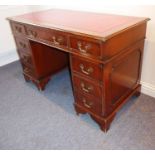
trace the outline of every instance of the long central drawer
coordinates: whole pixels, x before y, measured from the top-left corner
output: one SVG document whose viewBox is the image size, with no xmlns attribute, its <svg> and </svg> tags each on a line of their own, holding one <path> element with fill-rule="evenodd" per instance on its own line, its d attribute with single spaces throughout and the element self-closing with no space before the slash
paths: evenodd
<svg viewBox="0 0 155 155">
<path fill-rule="evenodd" d="M 63 33 L 65 32 L 60 32 L 56 30 L 50 30 L 52 29 L 38 27 L 26 25 L 25 27 L 26 31 L 26 35 L 30 38 L 35 39 L 37 39 L 41 41 L 46 42 L 51 45 L 58 46 L 59 48 L 59 46 L 63 48 L 63 47 L 67 47 L 68 46 L 67 41 L 67 34 Z"/>
</svg>

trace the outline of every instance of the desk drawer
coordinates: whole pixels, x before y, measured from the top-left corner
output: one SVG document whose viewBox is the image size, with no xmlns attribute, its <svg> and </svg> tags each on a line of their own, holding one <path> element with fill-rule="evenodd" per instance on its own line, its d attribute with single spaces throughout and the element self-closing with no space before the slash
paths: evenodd
<svg viewBox="0 0 155 155">
<path fill-rule="evenodd" d="M 98 115 L 101 115 L 102 113 L 102 101 L 100 100 L 98 100 L 93 97 L 87 96 L 78 92 L 75 92 L 76 104 L 78 104 L 89 111 L 90 111 Z"/>
<path fill-rule="evenodd" d="M 75 90 L 77 90 L 81 92 L 82 93 L 84 93 L 98 98 L 102 96 L 102 91 L 101 86 L 97 83 L 90 80 L 79 77 L 80 76 L 73 75 L 73 81 Z"/>
<path fill-rule="evenodd" d="M 45 42 L 51 45 L 58 46 L 62 46 L 67 47 L 67 35 L 63 32 L 58 31 L 45 28 L 38 27 L 32 26 L 26 26 L 26 33 L 28 36 L 29 37 L 33 39 L 37 39 L 41 41 Z"/>
<path fill-rule="evenodd" d="M 26 53 L 30 53 L 30 50 L 28 40 L 24 39 L 20 37 L 15 37 L 16 44 L 18 49 L 21 51 L 21 50 Z"/>
<path fill-rule="evenodd" d="M 72 36 L 71 38 L 70 36 L 70 45 L 72 49 L 74 52 L 78 52 L 79 54 L 91 56 L 92 57 L 101 58 L 101 47 L 99 42 L 94 40 L 88 39 L 84 39 L 81 37 L 76 37 Z"/>
<path fill-rule="evenodd" d="M 33 68 L 33 64 L 32 57 L 30 54 L 26 54 L 18 50 L 19 52 L 21 62 L 25 65 L 29 67 Z"/>
<path fill-rule="evenodd" d="M 85 61 L 84 59 L 75 57 L 76 56 L 72 56 L 71 59 L 71 63 L 73 71 L 81 74 L 90 78 L 92 78 L 96 80 L 102 81 L 102 66 L 100 64 L 89 62 L 91 61 Z"/>
<path fill-rule="evenodd" d="M 12 24 L 11 22 L 11 26 L 14 34 L 21 35 L 25 35 L 25 30 L 24 25 L 17 23 L 13 22 Z"/>
</svg>

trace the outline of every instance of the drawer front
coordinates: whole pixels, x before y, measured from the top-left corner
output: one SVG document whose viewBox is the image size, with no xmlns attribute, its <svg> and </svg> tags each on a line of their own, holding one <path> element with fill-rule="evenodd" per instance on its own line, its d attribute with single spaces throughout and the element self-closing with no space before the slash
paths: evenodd
<svg viewBox="0 0 155 155">
<path fill-rule="evenodd" d="M 73 71 L 77 72 L 90 78 L 92 78 L 96 80 L 102 81 L 102 68 L 100 64 L 96 64 L 88 61 L 86 61 L 80 58 L 75 58 L 77 57 L 73 56 L 71 58 L 71 63 Z"/>
<path fill-rule="evenodd" d="M 30 53 L 30 48 L 29 47 L 28 40 L 22 38 L 16 37 L 15 38 L 16 44 L 18 49 L 21 51 L 22 51 L 26 53 Z"/>
<path fill-rule="evenodd" d="M 73 51 L 76 52 L 77 52 L 82 55 L 86 55 L 98 58 L 101 58 L 101 47 L 99 42 L 90 40 L 91 39 L 84 39 L 81 37 L 78 38 L 74 37 L 70 37 L 70 45 Z"/>
<path fill-rule="evenodd" d="M 14 34 L 21 35 L 25 35 L 25 30 L 24 25 L 17 23 L 11 23 L 11 26 Z"/>
<path fill-rule="evenodd" d="M 101 93 L 102 91 L 101 86 L 98 84 L 89 80 L 88 80 L 81 78 L 78 76 L 73 75 L 73 81 L 75 90 L 77 90 L 81 92 L 81 93 L 85 93 L 98 98 L 101 97 L 102 93 Z"/>
<path fill-rule="evenodd" d="M 102 105 L 100 100 L 96 100 L 95 98 L 88 96 L 85 95 L 78 92 L 75 92 L 76 104 L 78 104 L 89 111 L 90 111 L 98 115 L 101 115 L 102 113 Z"/>
<path fill-rule="evenodd" d="M 19 52 L 21 62 L 27 66 L 33 68 L 33 64 L 32 57 L 30 54 L 26 54 L 19 50 L 18 49 L 18 54 Z"/>
<path fill-rule="evenodd" d="M 28 37 L 33 39 L 37 39 L 44 42 L 54 46 L 62 46 L 67 47 L 67 35 L 63 32 L 52 30 L 46 28 L 42 28 L 33 26 L 26 26 L 26 33 Z"/>
</svg>

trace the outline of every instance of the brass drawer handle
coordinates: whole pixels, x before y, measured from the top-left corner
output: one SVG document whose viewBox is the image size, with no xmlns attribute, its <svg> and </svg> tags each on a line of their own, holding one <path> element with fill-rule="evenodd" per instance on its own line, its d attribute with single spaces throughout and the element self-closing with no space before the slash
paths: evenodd
<svg viewBox="0 0 155 155">
<path fill-rule="evenodd" d="M 53 36 L 52 39 L 53 39 L 53 43 L 56 45 L 60 45 L 62 43 L 63 39 L 62 37 L 55 38 L 57 37 Z"/>
<path fill-rule="evenodd" d="M 28 30 L 29 34 L 30 37 L 35 38 L 37 37 L 37 32 L 32 30 Z"/>
<path fill-rule="evenodd" d="M 91 48 L 91 44 L 89 44 L 85 45 L 82 49 L 82 43 L 79 41 L 77 44 L 78 48 L 81 53 L 87 53 L 90 48 Z"/>
<path fill-rule="evenodd" d="M 21 33 L 22 32 L 22 28 L 17 26 L 15 26 L 15 29 L 17 33 Z"/>
<path fill-rule="evenodd" d="M 83 64 L 80 64 L 80 66 L 81 72 L 87 75 L 90 75 L 93 71 L 93 69 L 94 68 L 90 67 L 89 68 L 85 70 L 85 68 Z"/>
<path fill-rule="evenodd" d="M 87 102 L 85 98 L 83 98 L 82 101 L 85 107 L 90 108 L 92 107 L 93 103 L 94 102 Z"/>
<path fill-rule="evenodd" d="M 24 55 L 23 57 L 23 61 L 27 62 L 28 64 L 29 60 L 29 56 Z"/>
<path fill-rule="evenodd" d="M 26 48 L 26 44 L 22 42 L 19 42 L 19 45 L 23 48 L 25 49 Z"/>
<path fill-rule="evenodd" d="M 28 60 L 28 56 L 25 56 L 24 54 L 23 58 L 26 63 Z"/>
<path fill-rule="evenodd" d="M 82 81 L 81 83 L 81 87 L 83 91 L 89 93 L 94 89 L 93 86 L 86 87 L 84 83 Z"/>
<path fill-rule="evenodd" d="M 29 73 L 31 71 L 27 68 L 24 68 L 24 73 Z"/>
</svg>

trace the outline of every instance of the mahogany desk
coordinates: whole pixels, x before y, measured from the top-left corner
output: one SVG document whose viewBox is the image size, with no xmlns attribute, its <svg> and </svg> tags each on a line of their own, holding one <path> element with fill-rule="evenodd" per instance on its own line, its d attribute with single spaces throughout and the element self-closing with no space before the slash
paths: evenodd
<svg viewBox="0 0 155 155">
<path fill-rule="evenodd" d="M 97 122 L 102 130 L 106 132 L 109 128 L 111 123 L 120 107 L 133 95 L 139 96 L 141 87 L 140 82 L 144 42 L 148 18 L 142 18 L 105 14 L 60 10 L 54 9 L 45 11 L 27 14 L 19 16 L 8 18 L 13 33 L 17 48 L 17 50 L 23 70 L 23 74 L 26 81 L 31 80 L 38 87 L 39 91 L 44 89 L 52 74 L 56 73 L 68 65 L 70 66 L 72 80 L 73 92 L 75 100 L 75 104 L 74 104 L 77 114 L 82 113 L 89 113 L 92 118 Z"/>
</svg>

